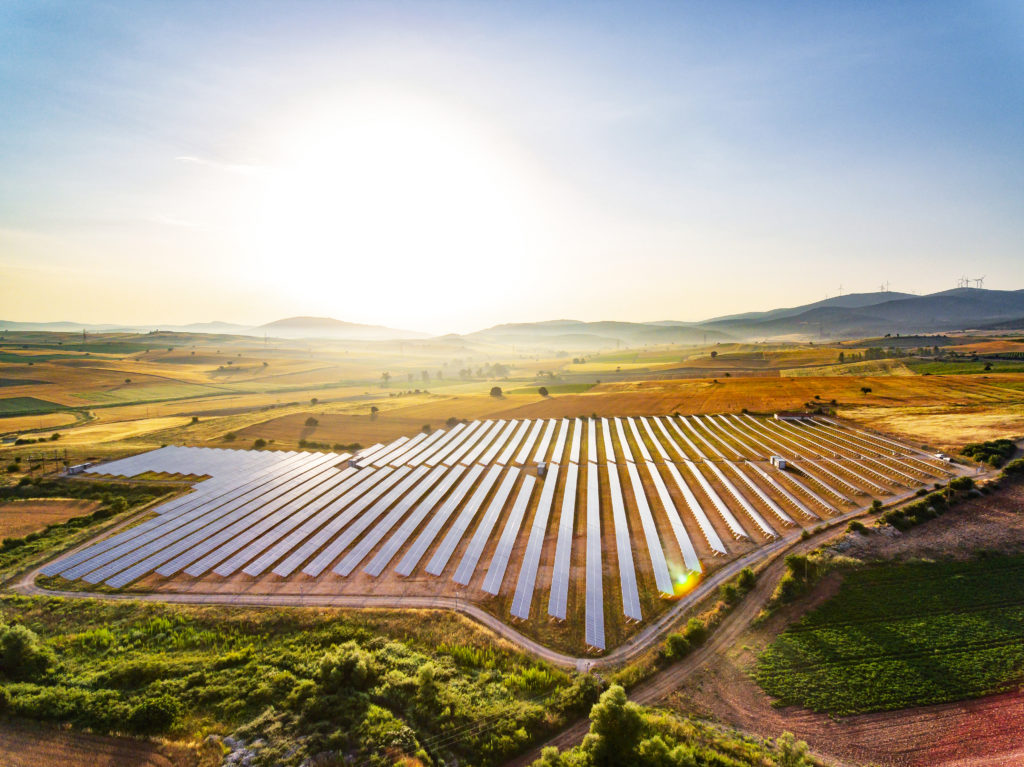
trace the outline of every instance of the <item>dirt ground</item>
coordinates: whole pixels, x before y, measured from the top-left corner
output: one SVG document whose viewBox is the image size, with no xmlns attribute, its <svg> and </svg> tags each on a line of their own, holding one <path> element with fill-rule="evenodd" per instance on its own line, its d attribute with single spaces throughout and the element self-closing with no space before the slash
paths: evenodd
<svg viewBox="0 0 1024 767">
<path fill-rule="evenodd" d="M 50 524 L 62 522 L 72 517 L 83 516 L 91 513 L 100 505 L 96 501 L 61 499 L 35 500 L 0 503 L 0 539 L 21 537 L 44 528 Z"/>
<path fill-rule="evenodd" d="M 0 721 L 0 763 L 6 767 L 40 767 L 57 764 L 63 767 L 198 767 L 218 763 L 209 758 L 202 758 L 195 748 L 141 740 L 94 735 L 71 731 L 60 727 L 19 720 Z"/>
<path fill-rule="evenodd" d="M 769 737 L 787 730 L 810 743 L 815 753 L 840 764 L 903 767 L 977 767 L 981 765 L 1018 765 L 1024 763 L 1024 689 L 967 701 L 888 712 L 880 712 L 837 719 L 794 707 L 776 708 L 749 676 L 757 655 L 785 625 L 835 594 L 841 581 L 835 573 L 820 584 L 809 597 L 743 634 L 727 651 L 690 678 L 673 696 L 670 703 L 684 712 L 705 716 Z M 890 559 L 968 556 L 971 551 L 986 550 L 1009 552 L 1024 551 L 1024 482 L 967 503 L 935 520 L 896 536 L 849 536 L 848 555 Z"/>
</svg>

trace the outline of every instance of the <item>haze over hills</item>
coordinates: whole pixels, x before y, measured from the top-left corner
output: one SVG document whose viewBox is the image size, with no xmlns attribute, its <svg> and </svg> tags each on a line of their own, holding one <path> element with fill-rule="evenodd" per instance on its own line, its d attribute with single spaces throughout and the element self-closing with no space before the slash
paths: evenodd
<svg viewBox="0 0 1024 767">
<path fill-rule="evenodd" d="M 154 330 L 264 336 L 292 339 L 311 338 L 350 341 L 387 341 L 435 338 L 469 343 L 571 350 L 585 350 L 659 344 L 696 344 L 730 341 L 785 339 L 799 340 L 856 338 L 876 335 L 930 333 L 975 329 L 1024 329 L 1024 290 L 1008 291 L 973 288 L 958 288 L 923 296 L 887 291 L 839 296 L 801 306 L 723 316 L 699 322 L 664 320 L 649 322 L 557 320 L 502 324 L 470 333 L 433 336 L 418 332 L 342 321 L 333 318 L 301 316 L 286 318 L 254 327 L 224 322 L 195 323 L 181 326 L 130 326 L 111 324 L 83 324 L 71 322 L 27 323 L 0 321 L 0 329 L 17 331 L 94 332 L 148 332 Z"/>
</svg>

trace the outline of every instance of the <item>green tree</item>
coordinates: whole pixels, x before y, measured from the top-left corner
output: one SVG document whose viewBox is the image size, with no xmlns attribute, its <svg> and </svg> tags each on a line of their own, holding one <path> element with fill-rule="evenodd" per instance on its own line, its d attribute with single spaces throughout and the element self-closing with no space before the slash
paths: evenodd
<svg viewBox="0 0 1024 767">
<path fill-rule="evenodd" d="M 622 686 L 614 685 L 601 695 L 599 702 L 591 709 L 590 716 L 591 724 L 590 731 L 583 743 L 583 751 L 589 755 L 591 763 L 596 767 L 616 767 L 623 765 L 635 764 L 640 736 L 644 728 L 644 721 L 641 708 L 636 704 L 629 701 Z"/>
<path fill-rule="evenodd" d="M 539 395 L 543 397 L 547 397 L 549 396 L 549 392 L 547 388 L 543 386 L 541 386 L 538 391 Z"/>
<path fill-rule="evenodd" d="M 501 398 L 503 395 L 502 388 L 499 386 L 493 386 L 490 391 L 490 396 L 497 398 Z"/>
</svg>

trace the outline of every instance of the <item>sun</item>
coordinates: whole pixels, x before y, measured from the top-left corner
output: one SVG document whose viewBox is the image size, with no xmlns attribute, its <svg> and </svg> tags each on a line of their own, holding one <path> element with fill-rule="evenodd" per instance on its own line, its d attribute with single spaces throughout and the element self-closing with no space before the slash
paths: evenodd
<svg viewBox="0 0 1024 767">
<path fill-rule="evenodd" d="M 426 292 L 454 287 L 471 290 L 483 263 L 522 259 L 544 225 L 528 160 L 515 145 L 499 136 L 487 123 L 462 109 L 406 94 L 372 92 L 352 95 L 335 104 L 323 105 L 282 126 L 277 160 L 264 172 L 256 210 L 251 217 L 252 253 L 256 265 L 282 287 L 297 278 L 305 291 L 362 283 L 385 274 L 392 278 L 388 297 L 399 301 L 417 300 Z M 309 283 L 310 274 L 318 275 L 319 285 Z"/>
</svg>

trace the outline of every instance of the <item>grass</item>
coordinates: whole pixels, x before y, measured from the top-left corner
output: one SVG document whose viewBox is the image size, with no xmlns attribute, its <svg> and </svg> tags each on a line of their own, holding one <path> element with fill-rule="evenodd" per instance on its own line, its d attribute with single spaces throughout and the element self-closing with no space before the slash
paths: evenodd
<svg viewBox="0 0 1024 767">
<path fill-rule="evenodd" d="M 538 389 L 542 386 L 548 390 L 549 394 L 554 395 L 558 394 L 579 393 L 587 392 L 596 385 L 592 383 L 568 383 L 564 384 L 539 384 L 535 386 L 520 387 L 504 391 L 505 395 L 530 394 L 538 394 Z"/>
<path fill-rule="evenodd" d="M 62 405 L 33 397 L 0 398 L 0 417 L 11 415 L 21 415 L 42 414 L 56 412 L 66 408 Z"/>
<path fill-rule="evenodd" d="M 1014 362 L 982 359 L 976 362 L 972 361 L 935 361 L 907 360 L 906 365 L 917 374 L 944 375 L 954 375 L 996 373 L 1019 373 L 1024 372 L 1024 361 Z M 990 365 L 991 369 L 986 372 L 985 365 Z"/>
<path fill-rule="evenodd" d="M 12 714 L 37 720 L 67 722 L 99 732 L 120 731 L 189 738 L 229 732 L 251 744 L 255 765 L 299 765 L 333 754 L 362 764 L 409 763 L 398 757 L 421 757 L 422 763 L 499 764 L 593 702 L 592 685 L 536 662 L 454 614 L 444 612 L 204 607 L 8 596 L 0 598 L 0 623 L 19 624 L 34 634 L 25 651 L 33 662 L 14 670 L 0 664 L 0 674 Z M 376 759 L 386 752 L 395 762 Z"/>
<path fill-rule="evenodd" d="M 1024 556 L 986 556 L 965 562 L 921 562 L 878 565 L 849 573 L 838 594 L 778 636 L 759 658 L 755 674 L 758 683 L 781 704 L 801 706 L 839 716 L 949 702 L 1018 688 L 1024 664 Z"/>
</svg>

